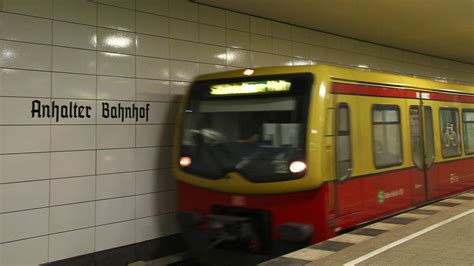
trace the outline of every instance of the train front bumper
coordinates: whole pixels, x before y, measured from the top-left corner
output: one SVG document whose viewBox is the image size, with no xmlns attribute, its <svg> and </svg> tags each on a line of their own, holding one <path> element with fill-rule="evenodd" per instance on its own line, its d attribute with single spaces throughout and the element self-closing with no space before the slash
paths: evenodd
<svg viewBox="0 0 474 266">
<path fill-rule="evenodd" d="M 176 214 L 182 235 L 190 250 L 194 259 L 198 262 L 205 265 L 250 265 L 254 265 L 272 258 L 307 246 L 314 233 L 313 227 L 307 224 L 287 223 L 279 226 L 279 239 L 272 239 L 271 224 L 271 214 L 265 211 L 241 208 L 218 206 L 214 206 L 213 213 L 206 215 L 193 211 L 183 211 Z"/>
</svg>

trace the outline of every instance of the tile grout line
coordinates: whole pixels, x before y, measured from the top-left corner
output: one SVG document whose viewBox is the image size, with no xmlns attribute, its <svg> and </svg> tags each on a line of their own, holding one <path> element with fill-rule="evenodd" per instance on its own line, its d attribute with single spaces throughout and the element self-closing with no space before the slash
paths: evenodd
<svg viewBox="0 0 474 266">
<path fill-rule="evenodd" d="M 134 216 L 135 220 L 134 229 L 135 233 L 134 234 L 134 243 L 137 243 L 137 225 L 136 221 L 137 217 L 137 176 L 135 171 L 134 174 Z M 137 158 L 136 154 L 137 146 L 137 125 L 135 125 L 134 128 L 134 134 L 135 132 L 134 141 L 134 170 L 136 170 L 136 166 Z M 134 71 L 135 78 L 134 82 L 135 86 L 134 91 L 135 100 L 137 100 L 137 89 L 138 85 L 137 80 L 137 57 L 136 55 L 134 59 L 135 73 Z M 134 13 L 135 21 L 134 19 L 135 27 L 135 39 L 134 44 L 135 54 L 137 54 L 138 49 L 137 44 L 138 46 L 138 37 L 136 32 L 137 30 L 137 14 L 136 10 Z M 136 9 L 137 5 L 136 1 L 134 1 L 135 6 L 135 11 Z"/>
<path fill-rule="evenodd" d="M 95 41 L 94 45 L 96 50 L 95 55 L 96 68 L 95 71 L 95 95 L 96 117 L 94 129 L 95 135 L 94 134 L 95 140 L 94 164 L 95 174 L 95 179 L 94 196 L 95 194 L 94 203 L 94 209 L 93 216 L 94 222 L 92 251 L 96 253 L 97 245 L 97 188 L 98 180 L 97 176 L 98 172 L 98 168 L 97 164 L 98 158 L 98 120 L 97 118 L 98 114 L 97 109 L 98 111 L 98 70 L 99 66 L 98 61 L 98 54 L 97 50 L 98 44 L 98 22 L 99 10 L 98 5 L 99 4 L 95 3 L 95 23 Z"/>
<path fill-rule="evenodd" d="M 49 171 L 48 194 L 48 222 L 47 220 L 48 226 L 47 246 L 48 253 L 46 257 L 48 262 L 50 261 L 51 247 L 50 239 L 51 229 L 51 208 L 52 182 L 51 177 L 52 179 L 52 164 L 53 164 L 52 160 L 53 154 L 49 151 Z M 51 152 L 52 149 L 53 135 L 52 118 L 49 118 L 49 131 L 50 143 L 49 148 Z M 50 82 L 50 100 L 53 96 L 53 72 L 49 72 Z M 53 46 L 50 46 L 50 51 L 51 55 L 50 60 L 51 60 L 50 65 L 51 70 L 53 69 L 54 59 Z M 51 45 L 54 41 L 54 24 L 51 19 Z M 54 2 L 51 3 L 52 9 L 52 17 L 54 17 Z"/>
</svg>

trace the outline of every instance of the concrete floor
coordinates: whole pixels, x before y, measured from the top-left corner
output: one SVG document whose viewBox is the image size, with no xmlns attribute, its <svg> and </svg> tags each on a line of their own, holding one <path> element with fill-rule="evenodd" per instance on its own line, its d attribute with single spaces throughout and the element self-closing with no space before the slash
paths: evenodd
<svg viewBox="0 0 474 266">
<path fill-rule="evenodd" d="M 423 235 L 419 236 L 400 245 L 392 248 L 357 265 L 474 265 L 474 215 L 472 213 L 464 217 L 435 229 Z"/>
<path fill-rule="evenodd" d="M 286 265 L 298 266 L 303 265 L 427 265 L 474 265 L 474 209 L 474 192 L 468 192 L 463 194 L 378 222 L 365 227 L 283 256 L 261 264 L 267 266 Z M 369 253 L 386 248 L 386 250 L 375 255 L 366 257 Z M 459 215 L 465 215 L 457 219 L 446 222 Z M 429 231 L 427 228 L 439 226 Z"/>
</svg>

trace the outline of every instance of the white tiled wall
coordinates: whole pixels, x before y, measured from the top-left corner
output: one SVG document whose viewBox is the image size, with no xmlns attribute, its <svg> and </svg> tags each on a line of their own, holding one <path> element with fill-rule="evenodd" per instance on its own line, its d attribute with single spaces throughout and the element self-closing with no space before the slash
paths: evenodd
<svg viewBox="0 0 474 266">
<path fill-rule="evenodd" d="M 198 74 L 248 67 L 326 63 L 352 66 L 365 65 L 371 68 L 420 76 L 466 82 L 474 82 L 474 66 L 335 36 L 264 19 L 196 4 L 183 0 L 0 0 L 0 139 L 0 265 L 32 265 L 126 245 L 177 233 L 174 214 L 176 207 L 175 183 L 170 170 L 170 156 L 176 107 L 191 80 Z M 72 100 L 93 106 L 93 112 L 104 100 L 129 105 L 134 102 L 150 104 L 150 121 L 138 123 L 129 118 L 123 122 L 94 115 L 88 119 L 71 119 L 57 122 L 47 118 L 31 118 L 31 100 L 60 103 Z"/>
</svg>

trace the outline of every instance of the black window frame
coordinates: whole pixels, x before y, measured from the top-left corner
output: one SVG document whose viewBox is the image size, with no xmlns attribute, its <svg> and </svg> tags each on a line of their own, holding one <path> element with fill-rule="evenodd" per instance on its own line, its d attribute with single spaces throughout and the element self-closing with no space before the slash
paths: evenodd
<svg viewBox="0 0 474 266">
<path fill-rule="evenodd" d="M 466 144 L 467 136 L 465 131 L 466 131 L 465 127 L 466 121 L 464 121 L 464 113 L 466 112 L 470 113 L 474 113 L 474 108 L 463 108 L 461 111 L 461 118 L 462 130 L 464 145 L 463 144 L 464 150 L 464 154 L 466 155 L 470 155 L 474 154 L 474 150 L 471 152 L 467 152 Z M 473 123 L 474 125 L 474 121 L 471 121 L 466 123 L 470 124 Z"/>
<path fill-rule="evenodd" d="M 438 111 L 439 121 L 440 140 L 441 152 L 441 156 L 445 159 L 458 157 L 462 156 L 463 152 L 463 144 L 459 142 L 462 142 L 462 138 L 459 135 L 462 133 L 460 132 L 461 126 L 461 119 L 459 116 L 460 113 L 458 108 L 456 107 L 440 107 Z M 455 155 L 449 156 L 445 156 L 445 153 L 443 135 L 444 134 L 441 122 L 442 117 L 440 113 L 444 110 L 454 110 L 456 113 L 457 120 L 458 124 L 457 123 L 458 135 L 458 139 L 459 153 Z"/>
<path fill-rule="evenodd" d="M 381 169 L 398 166 L 403 165 L 404 161 L 403 136 L 402 128 L 401 109 L 399 105 L 393 104 L 373 104 L 371 110 L 371 117 L 372 137 L 371 135 L 372 141 L 372 152 L 373 158 L 372 162 L 375 169 Z M 374 129 L 376 124 L 383 124 L 381 125 L 390 124 L 399 124 L 400 146 L 400 150 L 401 158 L 400 162 L 391 164 L 383 165 L 376 165 L 376 155 L 374 142 L 375 140 L 374 135 L 375 137 Z M 398 113 L 398 123 L 390 122 L 387 123 L 383 122 L 374 122 L 374 110 L 396 110 Z"/>
</svg>

